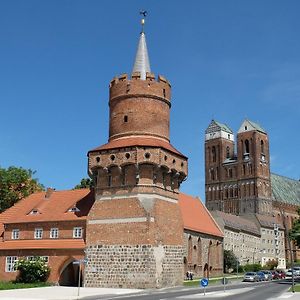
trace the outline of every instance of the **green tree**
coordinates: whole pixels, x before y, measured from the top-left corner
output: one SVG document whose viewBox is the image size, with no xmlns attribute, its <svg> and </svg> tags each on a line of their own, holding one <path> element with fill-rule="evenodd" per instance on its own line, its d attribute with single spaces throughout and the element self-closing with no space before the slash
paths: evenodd
<svg viewBox="0 0 300 300">
<path fill-rule="evenodd" d="M 90 178 L 83 178 L 82 180 L 81 178 L 80 184 L 78 184 L 72 189 L 79 189 L 92 188 L 94 185 L 93 179 L 92 181 Z"/>
<path fill-rule="evenodd" d="M 300 246 L 300 207 L 298 210 L 298 215 L 299 215 L 298 219 L 295 220 L 293 224 L 292 229 L 289 231 L 290 239 L 296 242 L 297 246 Z"/>
<path fill-rule="evenodd" d="M 2 212 L 13 205 L 21 199 L 28 196 L 33 193 L 44 189 L 44 186 L 39 183 L 37 179 L 33 178 L 35 171 L 18 167 L 11 166 L 6 169 L 0 167 L 0 212 Z"/>
<path fill-rule="evenodd" d="M 232 250 L 224 250 L 224 272 L 225 272 L 229 269 L 235 269 L 237 264 L 237 258 L 233 252 Z"/>
</svg>

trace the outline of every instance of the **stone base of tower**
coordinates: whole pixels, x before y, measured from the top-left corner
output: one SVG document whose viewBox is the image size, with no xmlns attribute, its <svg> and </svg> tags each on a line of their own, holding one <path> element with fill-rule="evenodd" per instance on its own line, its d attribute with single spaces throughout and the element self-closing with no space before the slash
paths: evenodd
<svg viewBox="0 0 300 300">
<path fill-rule="evenodd" d="M 86 248 L 86 254 L 88 261 L 85 271 L 84 278 L 84 287 L 91 287 L 120 288 L 133 288 L 137 289 L 156 288 L 160 288 L 181 285 L 183 280 L 183 247 L 174 245 L 161 245 L 157 246 L 149 245 L 94 245 Z"/>
</svg>

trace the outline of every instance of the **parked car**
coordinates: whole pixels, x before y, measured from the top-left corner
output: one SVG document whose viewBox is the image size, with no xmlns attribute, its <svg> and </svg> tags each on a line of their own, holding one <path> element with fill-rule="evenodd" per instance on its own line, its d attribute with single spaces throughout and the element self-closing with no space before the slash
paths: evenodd
<svg viewBox="0 0 300 300">
<path fill-rule="evenodd" d="M 292 277 L 292 273 L 294 273 L 294 277 L 295 275 L 296 277 L 295 270 L 293 272 L 292 269 L 289 269 L 286 273 L 286 277 Z"/>
<path fill-rule="evenodd" d="M 281 279 L 281 274 L 280 273 L 276 271 L 272 271 L 272 279 L 275 280 Z"/>
<path fill-rule="evenodd" d="M 280 279 L 285 279 L 286 275 L 284 271 L 280 270 L 277 271 L 280 277 Z"/>
<path fill-rule="evenodd" d="M 245 273 L 243 280 L 245 283 L 246 281 L 253 282 L 257 282 L 259 281 L 259 277 L 256 272 L 249 272 Z"/>
<path fill-rule="evenodd" d="M 258 270 L 257 274 L 259 277 L 259 281 L 265 281 L 266 279 L 265 278 L 265 274 L 263 272 L 259 271 Z"/>
<path fill-rule="evenodd" d="M 272 275 L 271 271 L 267 270 L 263 270 L 260 272 L 263 272 L 265 276 L 265 280 L 267 281 L 272 280 Z"/>
<path fill-rule="evenodd" d="M 298 266 L 294 266 L 294 268 L 293 268 L 295 272 L 296 277 L 297 276 L 300 276 L 300 267 Z"/>
</svg>

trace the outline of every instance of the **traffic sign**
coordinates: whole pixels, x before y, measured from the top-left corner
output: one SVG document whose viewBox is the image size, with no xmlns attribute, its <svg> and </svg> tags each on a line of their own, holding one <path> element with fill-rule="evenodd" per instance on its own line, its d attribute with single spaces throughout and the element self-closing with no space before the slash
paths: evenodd
<svg viewBox="0 0 300 300">
<path fill-rule="evenodd" d="M 201 278 L 200 285 L 203 287 L 207 287 L 208 285 L 208 279 L 207 278 L 203 278 L 202 280 Z"/>
</svg>

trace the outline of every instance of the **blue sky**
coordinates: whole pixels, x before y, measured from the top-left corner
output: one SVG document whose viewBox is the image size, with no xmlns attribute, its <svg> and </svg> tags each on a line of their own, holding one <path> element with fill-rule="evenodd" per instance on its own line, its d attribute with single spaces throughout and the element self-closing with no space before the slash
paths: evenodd
<svg viewBox="0 0 300 300">
<path fill-rule="evenodd" d="M 181 186 L 184 192 L 204 198 L 204 132 L 212 118 L 228 124 L 236 133 L 244 118 L 258 122 L 269 133 L 272 172 L 296 179 L 300 178 L 299 150 L 300 112 L 300 2 L 296 0 L 234 1 L 227 0 L 197 1 L 94 1 L 61 0 L 57 1 L 11 0 L 0 2 L 0 99 L 1 107 L 0 130 L 0 166 L 5 167 L 13 165 L 36 170 L 36 176 L 44 185 L 62 189 L 72 189 L 82 178 L 87 176 L 87 151 L 107 142 L 108 134 L 108 83 L 115 75 L 131 72 L 140 30 L 138 13 L 140 9 L 148 10 L 146 33 L 152 72 L 168 77 L 172 85 L 171 143 L 189 158 L 189 179 Z"/>
</svg>

